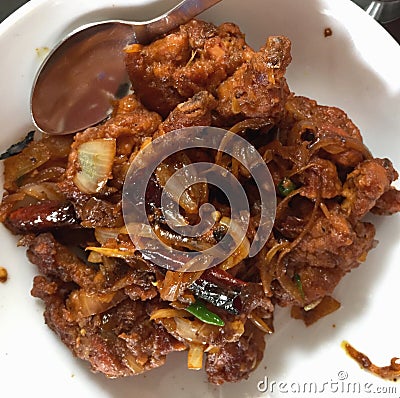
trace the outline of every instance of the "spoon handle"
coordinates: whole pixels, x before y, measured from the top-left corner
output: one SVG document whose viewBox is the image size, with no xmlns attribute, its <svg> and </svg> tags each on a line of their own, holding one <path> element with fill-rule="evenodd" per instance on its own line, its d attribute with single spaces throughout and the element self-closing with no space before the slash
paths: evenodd
<svg viewBox="0 0 400 398">
<path fill-rule="evenodd" d="M 367 13 L 375 19 L 382 23 L 387 23 L 396 19 L 400 17 L 400 0 L 373 0 L 361 2 L 361 5 Z"/>
<path fill-rule="evenodd" d="M 177 27 L 181 24 L 185 23 L 207 9 L 221 1 L 222 0 L 182 0 L 179 4 L 169 11 L 162 15 L 146 23 L 145 30 L 142 37 L 136 36 L 136 40 L 141 43 L 150 41 L 159 35 L 167 32 Z"/>
</svg>

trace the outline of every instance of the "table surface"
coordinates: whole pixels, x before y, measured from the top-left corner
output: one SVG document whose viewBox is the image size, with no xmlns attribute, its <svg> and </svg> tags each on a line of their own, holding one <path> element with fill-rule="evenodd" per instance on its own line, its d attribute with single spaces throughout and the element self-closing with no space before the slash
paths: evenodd
<svg viewBox="0 0 400 398">
<path fill-rule="evenodd" d="M 0 22 L 17 9 L 29 0 L 0 0 Z M 400 44 L 400 18 L 392 22 L 385 24 L 384 26 Z M 359 0 L 355 0 L 356 4 Z"/>
</svg>

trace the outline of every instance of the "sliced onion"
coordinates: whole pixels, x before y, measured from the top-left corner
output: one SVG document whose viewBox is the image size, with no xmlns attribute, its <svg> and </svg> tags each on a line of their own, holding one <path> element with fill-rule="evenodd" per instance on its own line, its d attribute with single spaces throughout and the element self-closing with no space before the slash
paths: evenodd
<svg viewBox="0 0 400 398">
<path fill-rule="evenodd" d="M 218 326 L 210 325 L 196 319 L 192 321 L 188 319 L 174 317 L 176 328 L 171 330 L 171 325 L 165 325 L 168 331 L 177 337 L 191 343 L 204 344 L 214 344 L 220 334 L 223 334 L 225 342 L 235 342 L 239 340 L 240 336 L 242 336 L 244 332 L 244 324 L 241 320 L 237 320 L 230 322 L 225 322 L 225 326 L 222 328 Z"/>
<path fill-rule="evenodd" d="M 273 331 L 262 318 L 255 314 L 251 313 L 249 316 L 249 318 L 255 326 L 256 326 L 262 331 L 267 334 L 272 334 L 273 332 Z"/>
<path fill-rule="evenodd" d="M 111 173 L 116 151 L 116 139 L 97 139 L 95 140 L 86 142 L 80 145 L 78 149 L 78 165 L 80 169 L 75 176 L 74 182 L 81 191 L 90 194 L 97 193 L 101 191 L 111 177 Z"/>
<path fill-rule="evenodd" d="M 173 308 L 164 308 L 153 311 L 151 314 L 150 319 L 151 320 L 163 318 L 168 318 L 181 317 L 183 318 L 192 316 L 191 315 L 191 314 L 184 310 L 177 309 Z"/>
<path fill-rule="evenodd" d="M 143 238 L 154 238 L 154 233 L 150 225 L 141 223 L 130 223 L 126 225 L 126 229 L 130 234 Z"/>
<path fill-rule="evenodd" d="M 167 301 L 176 301 L 177 299 L 184 291 L 188 287 L 201 276 L 203 271 L 193 272 L 179 272 L 167 271 L 164 280 L 159 288 L 160 294 L 161 299 Z"/>
<path fill-rule="evenodd" d="M 244 323 L 240 320 L 236 320 L 232 322 L 225 322 L 225 326 L 223 328 L 216 326 L 207 324 L 197 319 L 192 321 L 188 319 L 179 317 L 173 318 L 161 318 L 158 320 L 170 334 L 180 341 L 182 341 L 188 344 L 200 344 L 205 346 L 206 349 L 209 346 L 221 345 L 221 335 L 224 335 L 224 343 L 233 342 L 237 342 L 244 333 Z"/>
<path fill-rule="evenodd" d="M 211 332 L 213 327 L 209 327 L 202 322 L 197 320 L 193 321 L 177 317 L 175 318 L 176 326 L 176 333 L 183 339 L 192 343 L 202 344 L 204 340 L 204 335 L 206 331 Z"/>
<path fill-rule="evenodd" d="M 126 298 L 125 294 L 121 291 L 101 294 L 91 293 L 81 289 L 72 292 L 68 299 L 67 304 L 68 308 L 71 312 L 71 315 L 76 318 L 86 317 L 104 312 L 116 305 Z"/>
<path fill-rule="evenodd" d="M 177 200 L 182 208 L 189 213 L 196 213 L 198 210 L 198 203 L 190 196 L 189 191 L 184 189 L 184 181 L 180 181 L 178 178 L 174 178 L 169 184 L 169 188 L 168 193 L 171 197 L 177 199 Z M 156 172 L 157 180 L 163 188 L 167 183 L 170 178 L 177 169 L 172 165 L 164 163 L 161 163 L 157 168 Z M 179 164 L 178 166 L 183 166 Z"/>
<path fill-rule="evenodd" d="M 227 217 L 221 217 L 220 224 L 227 228 L 229 233 L 237 244 L 239 244 L 232 254 L 224 261 L 218 267 L 224 270 L 230 269 L 239 263 L 248 256 L 250 248 L 250 242 L 245 235 L 243 239 L 240 243 L 238 241 L 243 233 L 242 229 L 238 223 L 231 219 Z"/>
<path fill-rule="evenodd" d="M 4 160 L 4 188 L 7 190 L 12 190 L 17 188 L 16 182 L 18 179 L 36 169 L 45 163 L 50 159 L 50 155 L 46 147 L 40 142 L 35 142 L 25 148 L 23 152 Z"/>
<path fill-rule="evenodd" d="M 39 184 L 45 182 L 55 182 L 59 181 L 63 176 L 65 172 L 65 168 L 58 166 L 54 166 L 50 167 L 46 167 L 45 169 L 36 170 L 36 173 L 31 173 L 21 178 L 21 186 L 24 186 L 28 184 Z"/>
<path fill-rule="evenodd" d="M 322 299 L 323 298 L 319 299 L 309 304 L 304 306 L 304 311 L 310 311 L 312 310 L 320 304 L 322 300 Z"/>
<path fill-rule="evenodd" d="M 232 127 L 228 130 L 236 134 L 240 134 L 244 132 L 249 129 L 252 130 L 259 130 L 264 127 L 267 126 L 273 127 L 273 121 L 269 119 L 257 118 L 254 118 L 250 119 L 246 119 L 240 122 L 239 122 Z"/>
<path fill-rule="evenodd" d="M 95 227 L 95 236 L 97 241 L 101 244 L 106 244 L 109 239 L 113 240 L 117 240 L 119 234 L 128 234 L 126 227 L 118 228 L 97 227 L 96 229 Z"/>
<path fill-rule="evenodd" d="M 193 169 L 187 170 L 186 166 L 192 163 L 190 159 L 187 155 L 181 153 L 177 153 L 172 158 L 160 164 L 157 168 L 155 173 L 158 181 L 161 187 L 165 187 L 169 180 L 168 193 L 169 195 L 179 201 L 179 205 L 189 214 L 194 214 L 198 212 L 199 206 L 207 201 L 208 195 L 208 187 L 206 183 L 195 183 L 198 181 L 198 177 Z M 182 178 L 175 178 L 169 182 L 170 177 L 179 169 L 182 169 L 183 174 Z M 191 182 L 190 187 L 186 189 L 183 188 L 187 182 Z"/>
<path fill-rule="evenodd" d="M 92 246 L 94 247 L 87 247 L 86 250 L 98 253 L 106 257 L 122 258 L 131 257 L 135 255 L 135 249 L 120 248 L 116 248 L 98 247 Z"/>
<path fill-rule="evenodd" d="M 395 381 L 400 377 L 400 367 L 399 358 L 395 357 L 392 358 L 389 366 L 378 366 L 373 363 L 372 362 L 369 357 L 356 349 L 346 341 L 342 341 L 342 346 L 345 350 L 347 354 L 351 357 L 359 364 L 361 368 L 367 370 L 372 373 L 384 379 Z"/>
<path fill-rule="evenodd" d="M 39 184 L 28 184 L 21 188 L 21 191 L 34 198 L 38 200 L 62 200 L 63 196 L 59 192 L 55 183 L 43 182 Z"/>
<path fill-rule="evenodd" d="M 219 269 L 220 268 L 224 270 L 227 270 L 233 267 L 238 264 L 243 260 L 248 257 L 249 252 L 250 248 L 250 244 L 249 240 L 245 237 L 242 242 L 228 258 L 219 265 Z"/>
<path fill-rule="evenodd" d="M 307 327 L 323 317 L 339 309 L 341 304 L 331 296 L 324 296 L 314 308 L 310 308 L 307 310 L 298 306 L 293 306 L 291 310 L 291 317 L 297 319 L 302 319 Z"/>
<path fill-rule="evenodd" d="M 202 254 L 204 255 L 194 257 L 185 263 L 180 269 L 183 272 L 185 272 L 192 269 L 199 269 L 203 270 L 209 268 L 214 260 L 213 256 Z"/>
</svg>

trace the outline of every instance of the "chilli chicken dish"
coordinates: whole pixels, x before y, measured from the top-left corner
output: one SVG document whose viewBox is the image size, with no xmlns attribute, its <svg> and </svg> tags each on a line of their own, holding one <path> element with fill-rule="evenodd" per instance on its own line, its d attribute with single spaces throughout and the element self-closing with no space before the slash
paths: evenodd
<svg viewBox="0 0 400 398">
<path fill-rule="evenodd" d="M 363 219 L 367 214 L 390 215 L 400 211 L 400 193 L 391 184 L 399 177 L 390 160 L 374 157 L 364 143 L 359 130 L 343 110 L 294 94 L 289 87 L 284 74 L 291 61 L 291 41 L 283 36 L 268 37 L 260 50 L 250 48 L 238 26 L 228 22 L 218 26 L 198 20 L 193 20 L 147 45 L 132 44 L 125 48 L 127 69 L 133 88 L 127 96 L 115 101 L 113 114 L 104 122 L 74 135 L 63 136 L 31 135 L 4 155 L 4 193 L 0 209 L 1 222 L 14 234 L 19 236 L 18 244 L 27 248 L 27 258 L 38 268 L 31 294 L 43 301 L 45 322 L 76 356 L 89 362 L 92 370 L 113 378 L 139 374 L 163 365 L 170 351 L 187 351 L 187 365 L 191 370 L 204 368 L 210 383 L 236 382 L 247 378 L 262 360 L 268 335 L 274 331 L 273 317 L 276 306 L 290 307 L 292 316 L 301 319 L 308 325 L 339 308 L 340 304 L 332 297 L 335 287 L 346 274 L 361 264 L 376 245 L 374 226 Z M 204 203 L 211 202 L 217 211 L 215 224 L 208 234 L 197 239 L 187 239 L 169 230 L 162 213 L 160 194 L 169 177 L 178 169 L 198 161 L 214 162 L 235 175 L 246 193 L 250 209 L 250 223 L 245 238 L 231 256 L 221 264 L 203 271 L 181 272 L 167 270 L 144 257 L 133 245 L 123 218 L 122 192 L 126 175 L 132 161 L 149 142 L 171 131 L 189 126 L 213 126 L 223 128 L 246 139 L 259 152 L 271 172 L 276 192 L 276 216 L 271 234 L 260 252 L 250 259 L 247 252 L 260 220 L 260 198 L 252 177 L 239 161 L 217 151 L 204 149 L 180 151 L 162 162 L 149 182 L 146 194 L 146 210 L 150 224 L 161 241 L 182 251 L 199 251 L 220 241 L 230 222 L 229 204 L 223 194 L 210 184 L 200 183 L 186 190 L 179 203 L 182 215 L 189 225 L 198 222 L 198 209 Z"/>
</svg>

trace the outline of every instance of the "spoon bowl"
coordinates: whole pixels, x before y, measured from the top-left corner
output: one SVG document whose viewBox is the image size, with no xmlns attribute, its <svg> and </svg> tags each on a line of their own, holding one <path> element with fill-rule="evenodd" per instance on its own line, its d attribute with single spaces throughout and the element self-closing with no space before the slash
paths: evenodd
<svg viewBox="0 0 400 398">
<path fill-rule="evenodd" d="M 131 22 L 119 20 L 103 21 L 85 25 L 74 31 L 61 41 L 50 53 L 38 71 L 32 88 L 30 105 L 32 119 L 35 126 L 39 131 L 49 134 L 57 135 L 70 134 L 83 130 L 100 122 L 110 115 L 114 101 L 128 93 L 130 84 L 124 61 L 124 49 L 127 45 L 135 43 L 146 44 L 158 36 L 167 32 L 185 23 L 221 0 L 184 0 L 168 12 L 153 20 L 142 22 Z"/>
</svg>

